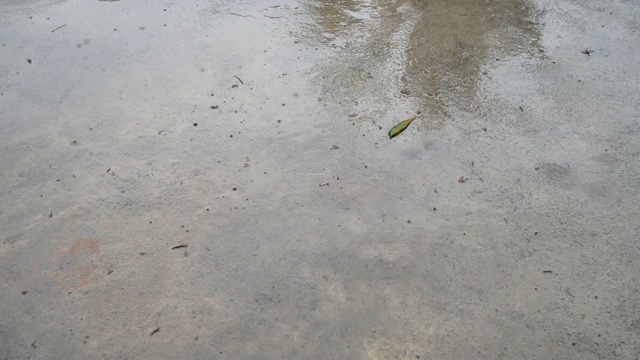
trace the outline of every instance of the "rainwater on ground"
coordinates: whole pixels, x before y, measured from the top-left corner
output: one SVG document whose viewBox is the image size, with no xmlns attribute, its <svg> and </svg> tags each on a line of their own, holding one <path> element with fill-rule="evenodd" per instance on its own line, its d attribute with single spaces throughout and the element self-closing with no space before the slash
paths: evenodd
<svg viewBox="0 0 640 360">
<path fill-rule="evenodd" d="M 29 0 L 0 2 L 0 340 L 0 359 L 398 359 L 635 358 L 640 351 L 639 273 L 640 147 L 639 6 L 626 1 L 468 0 L 279 0 L 154 2 L 150 1 Z M 390 141 L 387 131 L 412 115 L 418 118 L 401 134 Z"/>
</svg>

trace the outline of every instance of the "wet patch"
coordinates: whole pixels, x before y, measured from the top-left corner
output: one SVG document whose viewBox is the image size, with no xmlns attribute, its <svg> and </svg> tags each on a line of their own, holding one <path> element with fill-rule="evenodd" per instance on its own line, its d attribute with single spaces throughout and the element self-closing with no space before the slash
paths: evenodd
<svg viewBox="0 0 640 360">
<path fill-rule="evenodd" d="M 580 182 L 580 180 L 575 169 L 568 164 L 564 163 L 542 163 L 535 166 L 534 170 L 540 175 L 544 184 L 563 189 L 574 189 Z"/>
<path fill-rule="evenodd" d="M 318 100 L 340 109 L 342 114 L 359 114 L 353 121 L 373 123 L 388 128 L 394 122 L 421 112 L 430 117 L 429 121 L 418 121 L 418 127 L 424 131 L 441 127 L 445 120 L 450 120 L 450 113 L 457 110 L 470 111 L 491 107 L 493 93 L 485 94 L 479 83 L 489 75 L 490 69 L 501 66 L 501 62 L 517 57 L 540 59 L 544 57 L 544 50 L 540 44 L 539 11 L 526 0 L 480 2 L 469 0 L 450 1 L 363 2 L 355 1 L 320 2 L 307 6 L 314 23 L 305 28 L 304 41 L 311 41 L 310 46 L 320 46 L 334 58 L 317 78 L 323 89 Z"/>
<path fill-rule="evenodd" d="M 500 66 L 500 62 L 512 57 L 521 55 L 539 58 L 544 51 L 540 44 L 541 31 L 538 22 L 539 11 L 527 0 L 508 1 L 504 0 L 480 1 L 469 0 L 435 1 L 414 1 L 416 9 L 420 12 L 419 19 L 411 37 L 411 46 L 409 50 L 405 81 L 414 96 L 420 96 L 425 104 L 437 113 L 442 113 L 453 107 L 463 110 L 473 110 L 482 106 L 482 96 L 478 97 L 480 79 L 485 76 L 488 69 Z"/>
</svg>

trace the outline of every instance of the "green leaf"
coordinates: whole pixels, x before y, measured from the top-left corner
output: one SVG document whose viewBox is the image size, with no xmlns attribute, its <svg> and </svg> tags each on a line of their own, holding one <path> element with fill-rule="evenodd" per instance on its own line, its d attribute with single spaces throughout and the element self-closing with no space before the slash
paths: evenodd
<svg viewBox="0 0 640 360">
<path fill-rule="evenodd" d="M 408 119 L 400 122 L 392 128 L 389 132 L 389 137 L 390 139 L 396 136 L 405 130 L 409 125 L 412 121 L 416 119 L 415 115 L 414 117 Z"/>
</svg>

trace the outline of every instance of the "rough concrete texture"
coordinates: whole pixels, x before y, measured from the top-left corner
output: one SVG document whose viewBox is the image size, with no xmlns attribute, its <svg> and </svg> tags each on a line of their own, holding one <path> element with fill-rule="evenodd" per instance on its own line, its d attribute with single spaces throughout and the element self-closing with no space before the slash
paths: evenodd
<svg viewBox="0 0 640 360">
<path fill-rule="evenodd" d="M 0 359 L 637 359 L 640 350 L 640 6 L 634 1 L 315 0 L 184 1 L 168 3 L 132 1 L 1 1 L 0 6 L 0 346 Z M 404 133 L 389 141 L 387 131 L 396 123 L 414 115 L 419 116 Z"/>
</svg>

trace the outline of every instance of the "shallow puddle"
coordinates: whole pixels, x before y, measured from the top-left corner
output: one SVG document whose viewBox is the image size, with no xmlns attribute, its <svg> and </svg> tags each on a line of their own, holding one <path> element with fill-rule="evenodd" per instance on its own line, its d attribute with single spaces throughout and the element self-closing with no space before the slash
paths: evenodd
<svg viewBox="0 0 640 360">
<path fill-rule="evenodd" d="M 630 318 L 634 307 L 621 305 L 630 285 L 609 289 L 609 282 L 590 283 L 594 270 L 628 274 L 637 248 L 620 240 L 635 234 L 624 218 L 639 207 L 625 196 L 637 179 L 633 117 L 637 110 L 633 75 L 609 67 L 599 53 L 630 65 L 636 30 L 618 18 L 616 31 L 599 33 L 590 55 L 563 34 L 574 4 L 555 16 L 546 2 L 508 1 L 306 1 L 188 1 L 183 2 L 97 1 L 8 1 L 0 5 L 0 229 L 1 358 L 307 358 L 311 359 L 436 358 L 532 358 L 560 343 L 568 349 L 546 357 L 576 358 L 573 333 L 595 338 L 601 331 L 594 322 L 619 327 L 616 319 Z M 613 295 L 607 308 L 619 309 L 610 317 L 583 302 L 594 292 Z M 625 344 L 606 343 L 605 350 L 633 353 L 632 335 L 611 333 L 608 339 L 627 339 Z M 391 126 L 414 115 L 418 117 L 401 135 L 389 140 Z M 606 11 L 584 8 L 590 18 L 608 25 Z M 609 41 L 615 33 L 626 34 L 627 45 Z M 577 320 L 584 312 L 600 318 L 592 322 Z M 606 124 L 603 108 L 620 122 Z M 629 90 L 616 97 L 619 83 Z"/>
</svg>

